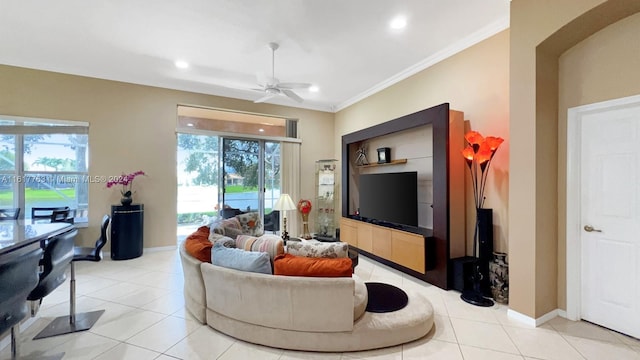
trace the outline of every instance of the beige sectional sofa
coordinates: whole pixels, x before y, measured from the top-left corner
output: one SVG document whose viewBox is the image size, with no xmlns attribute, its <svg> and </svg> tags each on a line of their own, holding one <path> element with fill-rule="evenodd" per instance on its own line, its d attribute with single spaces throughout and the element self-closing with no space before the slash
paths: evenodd
<svg viewBox="0 0 640 360">
<path fill-rule="evenodd" d="M 189 255 L 181 244 L 180 253 L 185 280 L 184 291 L 186 308 L 195 318 L 217 330 L 241 340 L 273 347 L 297 350 L 335 352 L 354 351 L 386 347 L 408 342 L 425 336 L 433 327 L 433 309 L 429 301 L 420 294 L 405 290 L 409 297 L 409 305 L 398 311 L 387 313 L 366 313 L 367 291 L 363 281 L 356 276 L 341 278 L 327 278 L 268 275 L 225 268 L 200 261 Z"/>
</svg>

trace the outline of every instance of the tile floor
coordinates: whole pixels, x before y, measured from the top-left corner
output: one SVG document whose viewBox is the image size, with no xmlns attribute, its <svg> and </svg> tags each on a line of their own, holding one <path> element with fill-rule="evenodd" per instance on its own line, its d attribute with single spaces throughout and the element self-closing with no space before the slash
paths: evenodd
<svg viewBox="0 0 640 360">
<path fill-rule="evenodd" d="M 385 282 L 405 288 L 418 289 L 430 299 L 435 309 L 435 326 L 427 337 L 411 343 L 379 350 L 348 353 L 310 353 L 284 350 L 254 345 L 233 339 L 197 322 L 185 311 L 182 292 L 183 281 L 179 256 L 173 251 L 146 252 L 141 258 L 124 261 L 113 261 L 106 259 L 99 263 L 79 263 L 77 269 L 78 312 L 105 309 L 105 313 L 91 331 L 38 340 L 31 340 L 53 317 L 68 314 L 68 282 L 45 299 L 38 315 L 22 335 L 21 353 L 26 358 L 42 358 L 64 353 L 64 359 L 242 359 L 329 359 L 333 360 L 364 359 L 415 359 L 514 360 L 553 359 L 563 360 L 578 359 L 640 359 L 640 341 L 585 322 L 573 322 L 557 318 L 538 328 L 531 328 L 507 318 L 507 307 L 478 308 L 460 301 L 458 292 L 442 290 L 362 257 L 356 270 L 357 275 L 366 280 Z M 1 360 L 9 358 L 9 350 L 6 345 L 0 353 Z"/>
</svg>

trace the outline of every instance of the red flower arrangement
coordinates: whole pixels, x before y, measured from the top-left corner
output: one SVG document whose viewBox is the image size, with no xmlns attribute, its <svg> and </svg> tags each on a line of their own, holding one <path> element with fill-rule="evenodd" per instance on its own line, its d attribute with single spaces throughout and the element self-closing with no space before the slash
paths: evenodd
<svg viewBox="0 0 640 360">
<path fill-rule="evenodd" d="M 468 143 L 467 147 L 462 150 L 462 155 L 465 159 L 471 173 L 474 193 L 474 201 L 477 209 L 482 208 L 485 200 L 484 193 L 488 171 L 492 160 L 497 150 L 504 140 L 499 137 L 488 137 L 484 138 L 479 132 L 474 131 L 470 131 L 464 136 Z"/>
<path fill-rule="evenodd" d="M 121 194 L 125 197 L 129 197 L 133 194 L 132 189 L 133 180 L 138 176 L 142 176 L 146 174 L 142 171 L 137 171 L 130 174 L 123 174 L 113 180 L 107 182 L 106 185 L 107 188 L 110 188 L 116 185 L 122 185 Z"/>
<path fill-rule="evenodd" d="M 297 206 L 298 210 L 303 214 L 309 214 L 312 208 L 312 204 L 311 204 L 310 200 L 301 199 L 298 203 Z"/>
<path fill-rule="evenodd" d="M 310 200 L 301 199 L 297 204 L 297 208 L 300 212 L 302 216 L 303 222 L 303 233 L 302 237 L 306 239 L 310 239 L 312 238 L 309 231 L 308 222 L 308 216 L 312 208 L 312 206 Z"/>
</svg>

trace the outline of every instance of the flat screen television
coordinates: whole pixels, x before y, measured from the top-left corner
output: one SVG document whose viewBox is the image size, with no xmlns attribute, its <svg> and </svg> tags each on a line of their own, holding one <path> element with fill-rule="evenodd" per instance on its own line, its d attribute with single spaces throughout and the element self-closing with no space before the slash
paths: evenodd
<svg viewBox="0 0 640 360">
<path fill-rule="evenodd" d="M 398 173 L 365 174 L 359 175 L 359 204 L 360 216 L 369 220 L 381 222 L 386 222 L 398 225 L 418 226 L 417 172 L 400 172 Z"/>
</svg>

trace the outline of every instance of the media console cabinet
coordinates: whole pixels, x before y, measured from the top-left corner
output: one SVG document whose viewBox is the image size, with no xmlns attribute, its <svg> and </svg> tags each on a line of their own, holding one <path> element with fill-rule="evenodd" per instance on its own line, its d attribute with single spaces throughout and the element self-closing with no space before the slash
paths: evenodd
<svg viewBox="0 0 640 360">
<path fill-rule="evenodd" d="M 462 112 L 450 110 L 449 104 L 445 103 L 342 136 L 342 185 L 340 231 L 340 240 L 348 243 L 362 254 L 444 289 L 452 288 L 451 259 L 465 256 L 465 198 L 464 194 L 465 164 L 460 152 L 464 146 L 464 116 Z M 358 176 L 364 173 L 418 171 L 419 227 L 396 228 L 364 221 L 356 215 L 359 203 Z M 372 149 L 382 146 L 391 148 L 391 161 L 384 164 L 358 165 L 355 154 L 368 144 Z"/>
<path fill-rule="evenodd" d="M 342 218 L 340 222 L 341 230 L 341 240 L 356 248 L 379 261 L 389 264 L 398 264 L 423 276 L 426 274 L 427 269 L 433 268 L 435 264 L 432 231 L 428 229 L 413 229 L 409 231 L 391 228 L 349 218 Z"/>
</svg>

